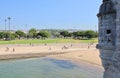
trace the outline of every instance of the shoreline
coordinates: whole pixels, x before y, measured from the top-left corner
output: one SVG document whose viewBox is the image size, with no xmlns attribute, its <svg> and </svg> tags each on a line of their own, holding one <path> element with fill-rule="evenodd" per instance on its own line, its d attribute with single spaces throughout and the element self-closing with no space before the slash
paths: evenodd
<svg viewBox="0 0 120 78">
<path fill-rule="evenodd" d="M 64 60 L 69 60 L 75 62 L 79 64 L 79 63 L 83 63 L 88 64 L 86 63 L 97 66 L 102 68 L 101 63 L 100 57 L 99 56 L 99 52 L 95 47 L 96 44 L 91 45 L 89 49 L 88 46 L 88 44 L 70 43 L 68 44 L 60 43 L 56 43 L 58 44 L 51 44 L 43 45 L 45 44 L 37 45 L 21 45 L 23 44 L 19 45 L 0 45 L 0 60 L 4 60 L 19 59 L 34 58 L 45 57 Z M 62 49 L 63 45 L 64 46 L 70 47 L 66 49 Z M 5 51 L 6 47 L 9 47 L 9 51 L 7 52 Z M 15 52 L 12 52 L 12 49 L 15 48 Z M 72 44 L 72 46 L 70 45 Z"/>
<path fill-rule="evenodd" d="M 10 53 L 0 54 L 0 60 L 4 60 L 15 59 L 20 59 L 24 58 L 22 59 L 27 58 L 34 58 L 45 57 L 49 57 L 54 58 L 50 56 L 58 55 L 63 54 L 64 54 L 75 51 L 83 51 L 85 50 L 80 50 L 76 49 L 78 50 L 71 50 L 57 51 L 57 50 L 49 52 L 43 51 L 45 52 L 37 52 L 33 53 L 35 52 L 32 52 L 28 53 L 30 52 L 26 53 Z M 57 58 L 56 57 L 56 59 L 57 59 Z M 61 59 L 62 59 L 62 58 L 61 57 Z"/>
<path fill-rule="evenodd" d="M 63 53 L 50 53 L 48 52 L 48 53 L 4 54 L 4 55 L 0 55 L 0 60 L 10 60 L 10 59 L 26 59 L 26 58 L 39 58 L 39 57 L 45 57 L 49 55 L 57 55 L 57 54 L 63 54 Z M 65 53 L 65 52 L 64 53 Z"/>
</svg>

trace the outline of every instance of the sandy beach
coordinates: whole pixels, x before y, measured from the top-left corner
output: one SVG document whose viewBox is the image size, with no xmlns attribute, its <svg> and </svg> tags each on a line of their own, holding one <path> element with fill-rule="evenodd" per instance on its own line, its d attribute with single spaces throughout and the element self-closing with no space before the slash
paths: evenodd
<svg viewBox="0 0 120 78">
<path fill-rule="evenodd" d="M 18 44 L 4 45 L 0 45 L 0 60 L 12 59 L 21 58 L 43 57 L 47 57 L 59 59 L 63 59 L 70 60 L 78 62 L 84 62 L 92 64 L 92 65 L 96 65 L 102 67 L 101 65 L 101 61 L 99 57 L 99 51 L 95 48 L 96 44 L 91 44 L 93 45 L 81 43 L 80 44 L 78 43 L 71 43 L 67 44 L 61 43 L 55 43 L 53 44 L 30 44 L 32 45 L 28 44 Z"/>
</svg>

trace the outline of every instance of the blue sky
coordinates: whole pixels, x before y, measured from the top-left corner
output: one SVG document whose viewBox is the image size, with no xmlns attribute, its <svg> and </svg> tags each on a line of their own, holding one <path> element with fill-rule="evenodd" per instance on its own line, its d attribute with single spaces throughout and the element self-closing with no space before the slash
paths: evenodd
<svg viewBox="0 0 120 78">
<path fill-rule="evenodd" d="M 85 30 L 92 29 L 94 30 L 97 26 L 97 19 L 96 14 L 98 13 L 99 7 L 102 1 L 103 0 L 0 0 L 0 29 L 5 29 L 5 24 L 4 20 L 8 17 L 11 17 L 11 29 L 16 29 L 27 30 L 31 28 L 42 29 L 76 29 Z M 7 23 L 7 29 L 8 27 L 8 21 Z"/>
</svg>

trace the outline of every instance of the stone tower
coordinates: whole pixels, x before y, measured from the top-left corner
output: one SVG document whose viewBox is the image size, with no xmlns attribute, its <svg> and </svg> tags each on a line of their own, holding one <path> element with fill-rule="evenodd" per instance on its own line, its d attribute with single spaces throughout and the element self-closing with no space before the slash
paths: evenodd
<svg viewBox="0 0 120 78">
<path fill-rule="evenodd" d="M 120 78 L 120 0 L 103 0 L 103 2 L 101 6 L 100 5 L 99 13 L 97 14 L 99 22 L 98 25 L 99 23 L 99 44 L 97 45 L 97 49 L 98 48 L 100 52 L 100 56 L 102 60 L 102 64 L 105 70 L 103 78 Z"/>
</svg>

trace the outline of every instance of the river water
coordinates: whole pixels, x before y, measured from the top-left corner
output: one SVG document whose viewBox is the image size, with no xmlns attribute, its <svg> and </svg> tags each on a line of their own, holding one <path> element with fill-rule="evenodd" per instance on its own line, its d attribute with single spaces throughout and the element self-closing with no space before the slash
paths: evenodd
<svg viewBox="0 0 120 78">
<path fill-rule="evenodd" d="M 98 67 L 91 67 L 90 65 L 90 67 L 86 65 L 86 66 L 83 64 L 79 64 L 79 65 L 72 62 L 71 61 L 59 60 L 48 58 L 36 58 L 34 59 L 28 59 L 14 60 L 0 61 L 0 78 L 102 78 L 102 70 L 97 68 Z"/>
</svg>

